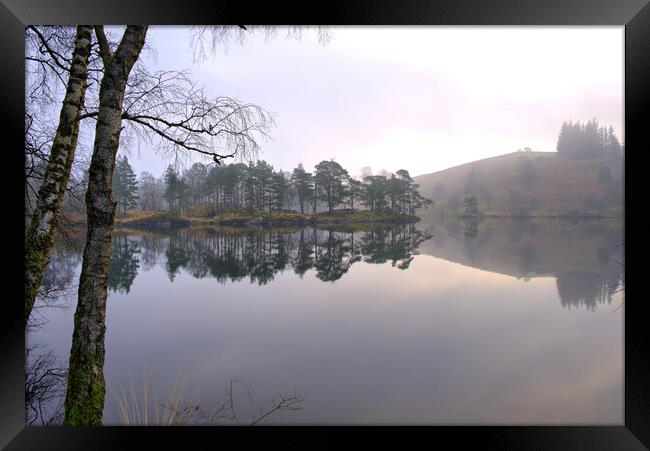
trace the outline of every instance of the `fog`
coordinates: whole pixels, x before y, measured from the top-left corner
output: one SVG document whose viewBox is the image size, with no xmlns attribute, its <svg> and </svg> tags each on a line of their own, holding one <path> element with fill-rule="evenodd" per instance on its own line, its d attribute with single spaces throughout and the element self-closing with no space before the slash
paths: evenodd
<svg viewBox="0 0 650 451">
<path fill-rule="evenodd" d="M 191 70 L 193 78 L 212 95 L 226 95 L 257 104 L 275 113 L 277 124 L 259 156 L 278 168 L 289 170 L 302 162 L 308 170 L 321 160 L 334 159 L 356 176 L 368 165 L 373 171 L 407 169 L 414 175 L 432 172 L 470 161 L 511 152 L 527 146 L 534 151 L 554 151 L 562 122 L 569 119 L 585 121 L 595 117 L 605 126 L 612 125 L 619 139 L 624 140 L 623 125 L 624 27 L 331 27 L 332 40 L 325 45 L 319 42 L 315 31 L 305 31 L 301 39 L 286 38 L 282 29 L 273 40 L 254 34 L 243 45 L 233 44 L 200 63 L 195 63 L 190 46 L 190 27 L 157 26 L 151 28 L 146 41 L 155 51 L 142 55 L 151 70 Z M 156 151 L 156 142 L 136 141 L 121 149 L 138 173 L 145 170 L 159 176 L 173 159 Z M 184 167 L 199 160 L 198 156 L 182 160 Z"/>
</svg>

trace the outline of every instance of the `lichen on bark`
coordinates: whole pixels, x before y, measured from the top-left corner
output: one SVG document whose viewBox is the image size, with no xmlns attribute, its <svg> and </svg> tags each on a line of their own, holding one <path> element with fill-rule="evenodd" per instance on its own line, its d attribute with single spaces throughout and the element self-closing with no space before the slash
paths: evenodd
<svg viewBox="0 0 650 451">
<path fill-rule="evenodd" d="M 44 174 L 44 178 L 38 193 L 36 206 L 25 239 L 25 322 L 29 318 L 53 244 L 53 239 L 73 161 L 77 143 L 79 128 L 79 120 L 84 101 L 87 84 L 88 60 L 90 52 L 92 27 L 88 25 L 79 25 L 77 29 L 69 76 L 57 128 Z"/>
<path fill-rule="evenodd" d="M 68 373 L 68 382 L 64 407 L 64 425 L 101 425 L 105 394 L 103 370 L 105 353 L 104 344 L 106 317 L 107 283 L 113 227 L 116 203 L 112 199 L 112 178 L 119 142 L 124 94 L 129 74 L 143 47 L 148 26 L 127 26 L 121 41 L 113 55 L 102 55 L 105 62 L 104 73 L 100 88 L 100 99 L 92 158 L 89 170 L 88 188 L 86 194 L 87 232 L 78 292 L 78 300 L 74 320 L 74 327 Z"/>
</svg>

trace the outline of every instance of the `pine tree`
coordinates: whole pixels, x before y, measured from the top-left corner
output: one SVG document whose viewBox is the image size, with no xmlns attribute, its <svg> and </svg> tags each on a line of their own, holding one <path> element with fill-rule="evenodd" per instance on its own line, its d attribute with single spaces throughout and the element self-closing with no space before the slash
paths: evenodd
<svg viewBox="0 0 650 451">
<path fill-rule="evenodd" d="M 271 195 L 270 202 L 270 209 L 281 210 L 284 204 L 285 197 L 288 187 L 288 182 L 281 170 L 272 175 L 271 179 L 270 188 Z"/>
<path fill-rule="evenodd" d="M 372 176 L 368 176 L 364 178 L 365 188 L 365 197 L 364 201 L 366 206 L 372 211 L 381 211 L 386 209 L 387 180 L 385 176 L 381 175 L 374 175 Z"/>
<path fill-rule="evenodd" d="M 180 203 L 181 181 L 177 173 L 171 165 L 167 169 L 164 176 L 165 188 L 164 194 L 166 198 L 168 205 L 169 211 L 178 211 L 180 208 Z"/>
<path fill-rule="evenodd" d="M 334 161 L 322 161 L 315 166 L 316 172 L 314 177 L 317 184 L 316 194 L 319 200 L 322 200 L 328 207 L 329 212 L 332 212 L 335 207 L 343 201 L 345 191 L 343 183 L 348 176 L 347 171 Z"/>
<path fill-rule="evenodd" d="M 622 154 L 622 147 L 618 139 L 615 134 L 611 124 L 607 132 L 607 139 L 604 148 L 607 154 L 619 156 L 623 155 Z"/>
<path fill-rule="evenodd" d="M 117 160 L 112 181 L 112 199 L 117 202 L 118 206 L 122 208 L 124 213 L 129 209 L 137 206 L 138 194 L 138 185 L 136 175 L 129 163 L 127 157 L 123 156 Z"/>
<path fill-rule="evenodd" d="M 351 177 L 348 177 L 345 189 L 345 195 L 347 199 L 348 204 L 351 210 L 354 211 L 355 204 L 361 201 L 364 193 L 364 186 L 362 182 Z"/>
<path fill-rule="evenodd" d="M 571 121 L 563 123 L 558 137 L 557 150 L 559 154 L 572 158 L 592 158 L 604 155 L 610 155 L 621 156 L 622 148 L 616 136 L 612 127 L 607 128 L 598 125 L 598 121 L 594 118 L 583 125 L 579 122 L 573 123 Z"/>
<path fill-rule="evenodd" d="M 312 174 L 306 171 L 301 163 L 292 171 L 291 180 L 295 187 L 298 198 L 298 201 L 301 213 L 304 213 L 304 208 L 306 203 L 310 198 L 314 189 L 313 182 L 313 178 Z"/>
</svg>

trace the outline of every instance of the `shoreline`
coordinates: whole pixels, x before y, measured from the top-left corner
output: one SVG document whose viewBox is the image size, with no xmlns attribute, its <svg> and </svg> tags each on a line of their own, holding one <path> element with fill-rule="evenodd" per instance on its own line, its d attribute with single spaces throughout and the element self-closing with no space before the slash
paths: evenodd
<svg viewBox="0 0 650 451">
<path fill-rule="evenodd" d="M 388 225 L 411 224 L 420 221 L 421 217 L 388 213 L 380 213 L 365 211 L 339 211 L 329 213 L 322 213 L 314 215 L 309 215 L 293 212 L 264 212 L 240 212 L 217 215 L 211 218 L 203 217 L 194 217 L 165 212 L 155 212 L 137 217 L 115 218 L 115 228 L 158 229 L 172 229 L 199 226 L 233 227 L 240 228 L 263 229 L 279 227 L 298 227 L 317 226 L 325 228 L 365 225 Z"/>
<path fill-rule="evenodd" d="M 421 216 L 414 216 L 372 212 L 365 210 L 353 211 L 340 210 L 330 213 L 326 212 L 313 215 L 284 211 L 268 213 L 248 212 L 225 213 L 213 217 L 191 216 L 161 211 L 151 212 L 129 212 L 130 215 L 116 214 L 114 230 L 126 230 L 159 231 L 198 227 L 214 227 L 226 229 L 261 230 L 276 228 L 298 229 L 305 227 L 316 227 L 322 229 L 339 229 L 358 230 L 395 225 L 414 224 L 423 220 L 454 220 L 476 222 L 493 219 L 526 220 L 561 220 L 565 221 L 584 220 L 608 221 L 624 219 L 622 215 L 515 215 L 483 214 L 479 216 L 436 214 L 425 214 Z M 71 232 L 85 228 L 86 223 L 84 218 L 69 219 L 64 228 Z M 25 227 L 29 227 L 28 219 Z"/>
<path fill-rule="evenodd" d="M 624 213 L 616 214 L 561 214 L 522 215 L 506 214 L 481 214 L 477 216 L 473 215 L 434 213 L 426 215 L 422 217 L 433 218 L 451 218 L 467 220 L 476 220 L 497 218 L 506 219 L 616 219 L 624 217 Z"/>
</svg>

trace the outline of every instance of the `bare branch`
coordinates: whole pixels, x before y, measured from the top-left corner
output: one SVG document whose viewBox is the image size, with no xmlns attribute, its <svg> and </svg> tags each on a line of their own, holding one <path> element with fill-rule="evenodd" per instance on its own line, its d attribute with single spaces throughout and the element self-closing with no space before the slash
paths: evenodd
<svg viewBox="0 0 650 451">
<path fill-rule="evenodd" d="M 226 158 L 254 158 L 260 150 L 260 139 L 270 139 L 270 129 L 275 123 L 273 114 L 261 107 L 251 103 L 243 103 L 236 99 L 222 96 L 210 100 L 203 90 L 196 87 L 185 71 L 178 72 L 162 71 L 151 74 L 139 67 L 136 72 L 130 77 L 123 116 L 128 126 L 127 133 L 146 139 L 158 138 L 158 150 L 170 152 L 175 155 L 187 151 L 200 154 L 210 158 L 219 163 Z"/>
<path fill-rule="evenodd" d="M 104 67 L 108 67 L 110 63 L 112 57 L 112 53 L 105 33 L 103 25 L 95 25 L 94 29 L 99 45 L 99 49 L 98 53 L 104 63 Z"/>
<path fill-rule="evenodd" d="M 265 418 L 277 411 L 283 410 L 286 411 L 298 410 L 302 409 L 302 399 L 294 395 L 295 396 L 287 397 L 281 396 L 277 399 L 273 401 L 272 405 L 252 422 L 251 425 L 255 425 L 261 422 Z"/>
<path fill-rule="evenodd" d="M 32 26 L 27 27 L 36 34 L 40 40 L 42 46 L 45 50 L 50 56 L 55 64 L 65 72 L 69 72 L 70 68 L 70 61 L 64 57 L 58 52 L 49 46 L 49 41 L 36 27 Z M 63 63 L 64 61 L 67 65 Z"/>
<path fill-rule="evenodd" d="M 312 26 L 295 26 L 295 25 L 283 27 L 272 25 L 255 25 L 251 26 L 237 25 L 215 25 L 213 26 L 193 26 L 190 32 L 190 47 L 193 54 L 194 62 L 200 62 L 205 60 L 210 55 L 215 56 L 220 49 L 227 52 L 228 48 L 231 43 L 236 43 L 241 45 L 250 37 L 256 34 L 262 34 L 267 42 L 274 38 L 277 34 L 278 30 L 285 30 L 287 39 L 291 38 L 301 41 L 303 32 L 315 28 L 318 36 L 318 40 L 321 45 L 326 45 L 332 40 L 332 33 L 330 27 L 324 26 L 310 27 Z"/>
</svg>

